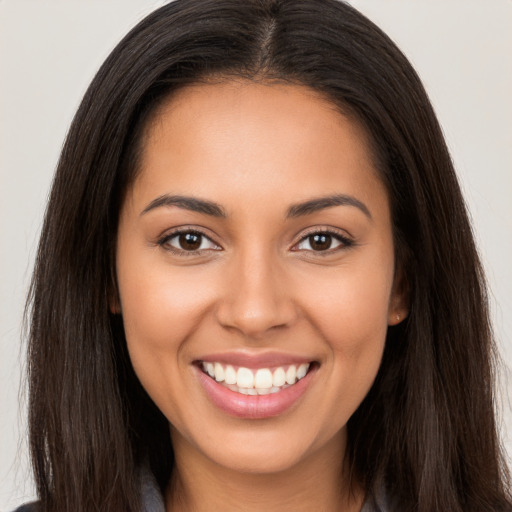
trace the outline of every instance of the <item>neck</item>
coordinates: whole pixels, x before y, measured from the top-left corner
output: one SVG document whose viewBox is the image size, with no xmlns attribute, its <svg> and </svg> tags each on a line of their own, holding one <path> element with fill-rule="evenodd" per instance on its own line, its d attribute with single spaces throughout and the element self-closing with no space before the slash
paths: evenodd
<svg viewBox="0 0 512 512">
<path fill-rule="evenodd" d="M 327 512 L 355 512 L 361 509 L 364 494 L 359 485 L 349 481 L 347 466 L 343 461 L 345 437 L 341 447 L 339 438 L 335 438 L 330 444 L 323 446 L 321 451 L 311 454 L 308 458 L 285 470 L 272 473 L 255 473 L 238 471 L 221 466 L 197 451 L 185 441 L 174 443 L 175 455 L 175 466 L 171 480 L 167 488 L 165 499 L 167 512 L 208 512 L 212 510 L 256 512 L 301 511 L 321 510 Z"/>
</svg>

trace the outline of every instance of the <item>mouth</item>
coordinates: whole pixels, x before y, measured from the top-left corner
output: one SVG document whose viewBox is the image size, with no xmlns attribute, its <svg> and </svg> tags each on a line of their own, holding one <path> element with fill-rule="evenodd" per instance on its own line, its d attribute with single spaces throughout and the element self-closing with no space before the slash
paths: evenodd
<svg viewBox="0 0 512 512">
<path fill-rule="evenodd" d="M 259 395 L 266 395 L 279 392 L 295 384 L 306 376 L 312 363 L 293 364 L 271 368 L 260 368 L 252 369 L 241 366 L 226 365 L 219 362 L 207 362 L 203 361 L 199 364 L 202 371 L 221 385 L 230 390 L 237 393 L 254 396 Z"/>
<path fill-rule="evenodd" d="M 221 411 L 236 417 L 250 419 L 260 419 L 273 417 L 284 413 L 299 401 L 310 385 L 320 365 L 316 361 L 293 363 L 286 363 L 279 366 L 265 366 L 257 367 L 239 366 L 220 361 L 211 360 L 207 361 L 202 360 L 194 362 L 199 380 L 207 396 Z"/>
</svg>

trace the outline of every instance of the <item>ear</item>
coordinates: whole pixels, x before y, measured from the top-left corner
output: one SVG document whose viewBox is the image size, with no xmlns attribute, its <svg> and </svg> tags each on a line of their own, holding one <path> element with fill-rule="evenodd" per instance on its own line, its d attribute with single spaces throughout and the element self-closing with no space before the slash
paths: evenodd
<svg viewBox="0 0 512 512">
<path fill-rule="evenodd" d="M 119 300 L 117 296 L 117 294 L 114 295 L 116 296 L 110 297 L 109 295 L 109 310 L 111 314 L 118 315 L 122 313 L 121 308 Z"/>
<path fill-rule="evenodd" d="M 120 299 L 118 291 L 117 282 L 115 276 L 112 276 L 107 290 L 108 302 L 109 310 L 111 314 L 118 315 L 122 313 Z"/>
<path fill-rule="evenodd" d="M 410 308 L 410 298 L 408 281 L 402 271 L 396 270 L 391 297 L 390 298 L 388 314 L 388 325 L 391 326 L 397 325 L 403 321 L 408 316 Z"/>
</svg>

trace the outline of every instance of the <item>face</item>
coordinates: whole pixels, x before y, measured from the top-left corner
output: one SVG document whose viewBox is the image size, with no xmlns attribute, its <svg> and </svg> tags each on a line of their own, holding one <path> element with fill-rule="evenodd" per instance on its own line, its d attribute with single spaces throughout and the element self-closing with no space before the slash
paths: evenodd
<svg viewBox="0 0 512 512">
<path fill-rule="evenodd" d="M 324 453 L 344 453 L 346 423 L 370 389 L 380 364 L 387 328 L 406 313 L 396 290 L 393 242 L 387 193 L 374 167 L 364 130 L 306 87 L 229 82 L 193 86 L 180 91 L 160 109 L 147 130 L 139 175 L 126 196 L 120 216 L 117 251 L 118 304 L 111 306 L 122 314 L 130 358 L 142 385 L 169 421 L 174 448 L 238 471 L 269 472 L 285 470 Z"/>
</svg>

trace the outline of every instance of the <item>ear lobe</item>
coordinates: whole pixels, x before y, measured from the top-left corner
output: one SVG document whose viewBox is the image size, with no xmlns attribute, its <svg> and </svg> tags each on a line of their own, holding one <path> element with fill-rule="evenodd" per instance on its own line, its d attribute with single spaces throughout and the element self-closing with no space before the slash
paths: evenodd
<svg viewBox="0 0 512 512">
<path fill-rule="evenodd" d="M 109 300 L 109 310 L 111 314 L 117 315 L 121 314 L 121 308 L 118 300 L 117 299 L 115 300 Z"/>
<path fill-rule="evenodd" d="M 406 309 L 396 312 L 390 312 L 388 319 L 388 325 L 391 326 L 397 325 L 403 321 L 408 315 L 408 310 L 404 310 Z"/>
<path fill-rule="evenodd" d="M 409 311 L 410 296 L 408 283 L 401 271 L 398 271 L 395 276 L 392 293 L 390 300 L 388 316 L 388 325 L 391 326 L 397 325 L 407 318 Z"/>
<path fill-rule="evenodd" d="M 117 286 L 114 281 L 109 287 L 108 294 L 108 304 L 109 310 L 111 314 L 118 315 L 122 313 L 120 300 L 118 291 Z"/>
<path fill-rule="evenodd" d="M 117 296 L 117 294 L 109 294 L 109 309 L 110 313 L 116 315 L 121 314 L 121 308 L 119 300 Z"/>
</svg>

